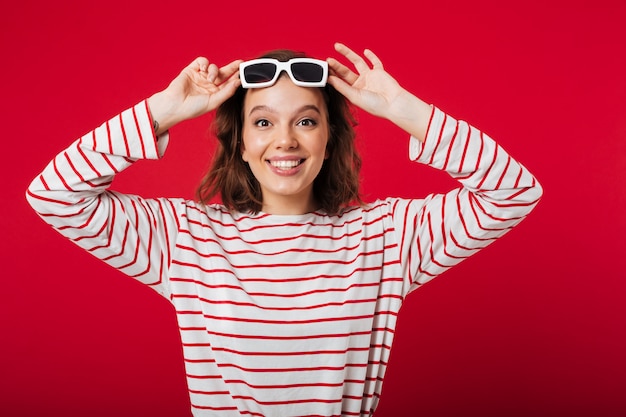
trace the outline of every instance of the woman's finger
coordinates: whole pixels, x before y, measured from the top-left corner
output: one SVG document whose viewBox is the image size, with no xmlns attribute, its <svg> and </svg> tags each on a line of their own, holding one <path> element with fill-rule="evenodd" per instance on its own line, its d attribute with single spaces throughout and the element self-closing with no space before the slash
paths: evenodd
<svg viewBox="0 0 626 417">
<path fill-rule="evenodd" d="M 371 50 L 367 49 L 364 52 L 364 54 L 372 64 L 373 68 L 378 69 L 384 69 L 383 66 L 382 62 Z"/>
<path fill-rule="evenodd" d="M 216 84 L 220 84 L 226 81 L 232 76 L 238 72 L 239 66 L 243 61 L 239 59 L 231 62 L 220 68 L 219 69 L 218 75 L 215 81 Z"/>
<path fill-rule="evenodd" d="M 187 69 L 190 69 L 194 71 L 206 72 L 208 68 L 209 64 L 209 60 L 207 58 L 203 57 L 198 57 L 192 61 L 187 67 Z"/>
<path fill-rule="evenodd" d="M 358 79 L 358 75 L 356 74 L 347 67 L 335 59 L 333 58 L 328 58 L 327 61 L 333 73 L 337 76 L 351 85 Z"/>
<path fill-rule="evenodd" d="M 335 46 L 336 51 L 345 56 L 355 67 L 359 73 L 363 73 L 370 69 L 369 66 L 362 57 L 343 44 L 339 43 L 336 43 Z"/>
</svg>

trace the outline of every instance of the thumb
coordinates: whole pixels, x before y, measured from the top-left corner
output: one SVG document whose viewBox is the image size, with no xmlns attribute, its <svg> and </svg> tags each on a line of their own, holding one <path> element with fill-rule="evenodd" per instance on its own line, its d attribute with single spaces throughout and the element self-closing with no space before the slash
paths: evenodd
<svg viewBox="0 0 626 417">
<path fill-rule="evenodd" d="M 328 82 L 352 104 L 368 112 L 372 112 L 367 108 L 371 106 L 367 103 L 369 92 L 363 91 L 360 89 L 354 87 L 342 79 L 338 77 L 334 76 L 329 76 Z"/>
<path fill-rule="evenodd" d="M 347 99 L 354 104 L 356 104 L 355 101 L 358 101 L 358 97 L 359 93 L 356 89 L 340 78 L 334 75 L 329 75 L 327 82 L 329 84 L 333 87 Z"/>
<path fill-rule="evenodd" d="M 210 110 L 214 110 L 222 104 L 227 100 L 234 95 L 241 83 L 240 79 L 237 77 L 233 77 L 225 83 L 221 85 L 217 91 L 213 93 L 211 97 Z"/>
</svg>

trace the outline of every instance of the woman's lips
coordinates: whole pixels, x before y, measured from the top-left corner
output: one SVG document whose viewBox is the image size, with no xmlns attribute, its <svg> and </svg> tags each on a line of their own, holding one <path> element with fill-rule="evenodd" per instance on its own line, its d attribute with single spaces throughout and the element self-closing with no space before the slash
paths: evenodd
<svg viewBox="0 0 626 417">
<path fill-rule="evenodd" d="M 277 159 L 267 160 L 267 162 L 270 167 L 272 171 L 280 175 L 292 175 L 298 172 L 305 161 L 305 159 L 297 158 L 299 159 L 295 159 Z"/>
</svg>

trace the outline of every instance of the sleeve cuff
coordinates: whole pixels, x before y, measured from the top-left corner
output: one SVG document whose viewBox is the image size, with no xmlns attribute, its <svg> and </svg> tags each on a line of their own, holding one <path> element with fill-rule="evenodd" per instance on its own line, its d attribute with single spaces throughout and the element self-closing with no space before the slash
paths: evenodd
<svg viewBox="0 0 626 417">
<path fill-rule="evenodd" d="M 432 159 L 433 154 L 436 150 L 442 130 L 445 117 L 445 113 L 435 106 L 433 108 L 426 135 L 424 142 L 422 142 L 413 136 L 410 137 L 409 148 L 409 157 L 411 161 L 423 163 L 429 163 Z"/>
<path fill-rule="evenodd" d="M 121 113 L 121 125 L 126 146 L 126 152 L 128 157 L 135 159 L 160 159 L 163 155 L 167 147 L 169 140 L 169 133 L 165 132 L 157 137 L 153 129 L 151 117 L 146 99 L 131 108 Z"/>
</svg>

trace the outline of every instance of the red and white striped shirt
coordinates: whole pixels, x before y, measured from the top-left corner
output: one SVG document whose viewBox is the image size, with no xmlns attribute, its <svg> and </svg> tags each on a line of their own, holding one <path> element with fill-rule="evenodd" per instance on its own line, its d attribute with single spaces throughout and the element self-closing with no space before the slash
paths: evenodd
<svg viewBox="0 0 626 417">
<path fill-rule="evenodd" d="M 30 185 L 27 196 L 32 206 L 47 223 L 95 256 L 155 289 L 174 304 L 180 329 L 193 416 L 370 416 L 378 403 L 400 306 L 408 293 L 483 248 L 517 225 L 537 203 L 543 190 L 533 176 L 486 135 L 434 108 L 425 142 L 410 138 L 410 159 L 445 170 L 463 186 L 450 192 L 413 200 L 389 198 L 333 216 L 318 212 L 295 216 L 231 213 L 218 204 L 207 207 L 181 199 L 148 199 L 107 190 L 115 175 L 139 159 L 161 157 L 169 137 L 155 138 L 145 100 L 87 134 L 58 155 Z"/>
</svg>

